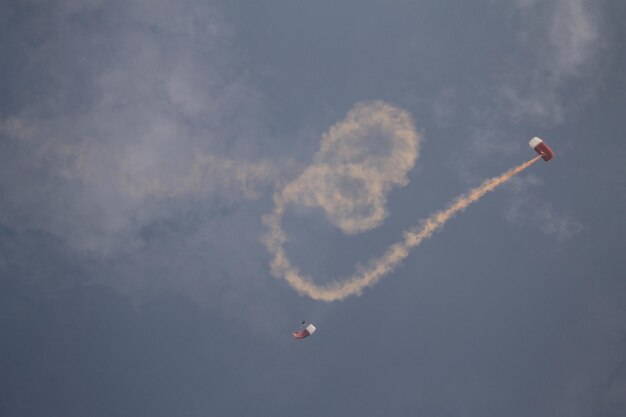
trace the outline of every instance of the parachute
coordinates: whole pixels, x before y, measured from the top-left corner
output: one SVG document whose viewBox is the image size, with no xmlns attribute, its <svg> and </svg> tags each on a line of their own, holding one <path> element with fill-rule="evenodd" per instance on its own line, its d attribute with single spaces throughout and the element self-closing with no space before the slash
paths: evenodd
<svg viewBox="0 0 626 417">
<path fill-rule="evenodd" d="M 539 155 L 541 155 L 544 161 L 548 161 L 554 157 L 554 153 L 550 147 L 541 139 L 537 137 L 533 137 L 529 142 L 529 146 L 535 150 Z"/>
<path fill-rule="evenodd" d="M 314 325 L 310 324 L 302 330 L 294 331 L 292 334 L 295 339 L 303 339 L 311 335 L 316 331 L 316 327 Z"/>
</svg>

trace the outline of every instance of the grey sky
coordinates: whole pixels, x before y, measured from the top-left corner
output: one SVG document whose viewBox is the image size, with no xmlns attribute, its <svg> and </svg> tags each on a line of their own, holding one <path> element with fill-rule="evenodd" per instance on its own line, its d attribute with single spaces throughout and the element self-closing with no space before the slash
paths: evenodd
<svg viewBox="0 0 626 417">
<path fill-rule="evenodd" d="M 0 0 L 0 347 L 0 416 L 333 416 L 621 416 L 626 405 L 626 157 L 625 4 L 616 0 L 416 1 L 154 1 Z M 323 135 L 360 102 L 384 101 L 411 115 L 422 141 L 407 185 L 386 191 L 384 223 L 347 236 L 319 209 L 295 205 L 283 218 L 290 261 L 322 283 L 341 278 L 400 238 L 403 231 L 444 206 L 463 191 L 532 157 L 527 141 L 535 135 L 545 138 L 558 155 L 551 163 L 539 163 L 461 214 L 409 256 L 397 271 L 361 296 L 331 304 L 304 299 L 270 273 L 261 217 L 273 210 L 273 193 L 302 174 L 317 156 Z M 316 323 L 319 332 L 301 343 L 289 336 L 303 318 Z"/>
</svg>

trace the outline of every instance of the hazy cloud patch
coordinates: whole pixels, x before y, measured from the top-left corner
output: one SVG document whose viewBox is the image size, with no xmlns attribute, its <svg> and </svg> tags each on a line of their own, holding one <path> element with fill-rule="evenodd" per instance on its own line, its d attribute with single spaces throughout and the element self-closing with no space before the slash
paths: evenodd
<svg viewBox="0 0 626 417">
<path fill-rule="evenodd" d="M 210 4 L 193 0 L 175 3 L 136 0 L 128 2 L 89 2 L 59 1 L 34 9 L 35 15 L 20 17 L 19 8 L 11 9 L 15 16 L 13 22 L 30 35 L 23 42 L 37 42 L 36 47 L 13 49 L 12 66 L 22 61 L 21 76 L 29 82 L 8 86 L 16 101 L 11 114 L 0 114 L 0 134 L 3 140 L 3 174 L 0 183 L 5 202 L 0 209 L 0 215 L 8 225 L 23 229 L 40 229 L 58 236 L 77 249 L 106 253 L 140 245 L 139 230 L 153 220 L 166 217 L 170 211 L 190 198 L 226 202 L 257 198 L 272 191 L 275 180 L 293 173 L 293 162 L 279 156 L 264 140 L 261 97 L 247 80 L 236 52 L 229 45 L 229 28 Z M 48 37 L 32 34 L 56 33 Z"/>
<path fill-rule="evenodd" d="M 538 198 L 528 191 L 529 188 L 538 186 L 542 182 L 536 177 L 530 176 L 525 179 L 517 179 L 512 184 L 512 189 L 514 196 L 511 204 L 504 215 L 507 220 L 511 222 L 530 226 L 538 230 L 547 235 L 551 235 L 559 242 L 563 242 L 579 235 L 583 232 L 584 228 L 582 223 L 567 213 L 556 209 L 550 204 Z"/>
<path fill-rule="evenodd" d="M 597 63 L 596 58 L 600 54 L 603 41 L 601 30 L 602 15 L 599 2 L 584 0 L 556 0 L 545 2 L 522 0 L 516 4 L 522 20 L 522 25 L 518 34 L 520 46 L 527 49 L 526 60 L 522 62 L 515 62 L 515 66 L 505 78 L 505 82 L 500 84 L 498 101 L 507 111 L 514 121 L 537 121 L 550 124 L 558 124 L 562 122 L 568 110 L 579 103 L 565 103 L 563 96 L 563 86 L 592 70 Z"/>
</svg>

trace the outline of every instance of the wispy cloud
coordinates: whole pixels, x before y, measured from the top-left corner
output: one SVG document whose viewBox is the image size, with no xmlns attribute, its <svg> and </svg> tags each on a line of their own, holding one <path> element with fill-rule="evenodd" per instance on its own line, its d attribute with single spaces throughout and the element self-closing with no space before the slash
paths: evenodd
<svg viewBox="0 0 626 417">
<path fill-rule="evenodd" d="M 511 157 L 533 135 L 542 135 L 542 129 L 559 126 L 579 111 L 590 99 L 601 80 L 597 70 L 605 51 L 603 47 L 606 40 L 602 30 L 604 3 L 587 0 L 519 0 L 510 4 L 510 21 L 513 28 L 515 49 L 502 52 L 505 56 L 500 64 L 492 85 L 486 86 L 482 92 L 488 97 L 486 105 L 473 109 L 466 149 L 453 162 L 464 182 L 475 177 L 475 166 L 495 157 Z M 533 188 L 516 189 L 516 194 L 506 215 L 509 220 L 529 225 L 553 236 L 562 241 L 581 233 L 583 226 L 563 209 L 558 210 L 533 194 Z M 553 138 L 555 146 L 559 147 L 559 138 Z M 527 215 L 531 205 L 533 216 Z"/>
<path fill-rule="evenodd" d="M 520 0 L 510 3 L 510 20 L 513 36 L 511 49 L 501 51 L 501 61 L 494 64 L 497 69 L 493 76 L 492 83 L 484 86 L 480 93 L 487 98 L 489 104 L 472 109 L 472 116 L 467 154 L 470 158 L 461 158 L 457 161 L 464 177 L 469 170 L 468 165 L 494 155 L 509 156 L 521 138 L 511 132 L 527 126 L 542 127 L 552 127 L 560 125 L 592 98 L 602 78 L 598 69 L 604 53 L 605 36 L 602 31 L 603 13 L 603 3 L 587 0 Z M 485 153 L 486 148 L 491 154 Z"/>
<path fill-rule="evenodd" d="M 601 2 L 585 0 L 554 0 L 545 2 L 522 0 L 516 3 L 519 15 L 522 23 L 518 35 L 518 45 L 526 50 L 521 60 L 514 60 L 504 82 L 499 85 L 499 102 L 514 121 L 531 121 L 552 124 L 560 124 L 571 107 L 576 108 L 579 103 L 566 103 L 563 97 L 563 89 L 568 83 L 594 70 L 597 64 L 596 59 L 602 50 L 601 13 Z"/>
<path fill-rule="evenodd" d="M 559 242 L 563 242 L 577 236 L 583 232 L 584 228 L 582 223 L 562 210 L 560 211 L 556 209 L 549 203 L 529 192 L 528 188 L 540 186 L 541 182 L 536 176 L 529 176 L 524 179 L 516 178 L 511 184 L 510 190 L 514 193 L 514 195 L 511 205 L 505 213 L 505 218 L 511 222 L 529 226 L 547 235 L 553 236 Z"/>
<path fill-rule="evenodd" d="M 593 61 L 594 49 L 598 47 L 598 43 L 601 39 L 600 32 L 601 22 L 599 18 L 597 7 L 602 2 L 587 0 L 558 0 L 554 5 L 554 9 L 549 30 L 549 38 L 555 53 L 553 65 L 555 73 L 559 76 L 579 75 L 581 70 Z"/>
<path fill-rule="evenodd" d="M 209 4 L 192 0 L 176 2 L 134 0 L 129 2 L 90 2 L 56 1 L 35 9 L 32 14 L 21 16 L 17 7 L 9 11 L 15 14 L 12 21 L 24 34 L 22 48 L 13 48 L 12 62 L 20 63 L 20 79 L 12 83 L 11 96 L 16 99 L 10 114 L 0 115 L 0 135 L 6 140 L 0 184 L 4 199 L 0 214 L 11 227 L 43 230 L 61 237 L 77 249 L 101 251 L 118 250 L 137 242 L 139 230 L 152 220 L 166 216 L 174 198 L 195 198 L 223 202 L 255 198 L 271 192 L 275 180 L 293 173 L 293 164 L 264 141 L 261 98 L 247 80 L 236 52 L 229 45 L 229 27 Z"/>
</svg>

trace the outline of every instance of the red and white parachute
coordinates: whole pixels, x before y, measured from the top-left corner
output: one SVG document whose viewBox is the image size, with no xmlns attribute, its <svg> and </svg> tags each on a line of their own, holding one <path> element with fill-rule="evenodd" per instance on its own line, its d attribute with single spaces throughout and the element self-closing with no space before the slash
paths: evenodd
<svg viewBox="0 0 626 417">
<path fill-rule="evenodd" d="M 529 146 L 533 148 L 539 155 L 541 155 L 544 161 L 548 161 L 554 157 L 554 153 L 550 147 L 541 139 L 537 137 L 533 137 L 529 142 Z"/>
<path fill-rule="evenodd" d="M 308 326 L 303 329 L 298 331 L 294 331 L 292 334 L 295 339 L 303 339 L 311 335 L 316 331 L 316 327 L 314 325 L 310 324 Z"/>
</svg>

